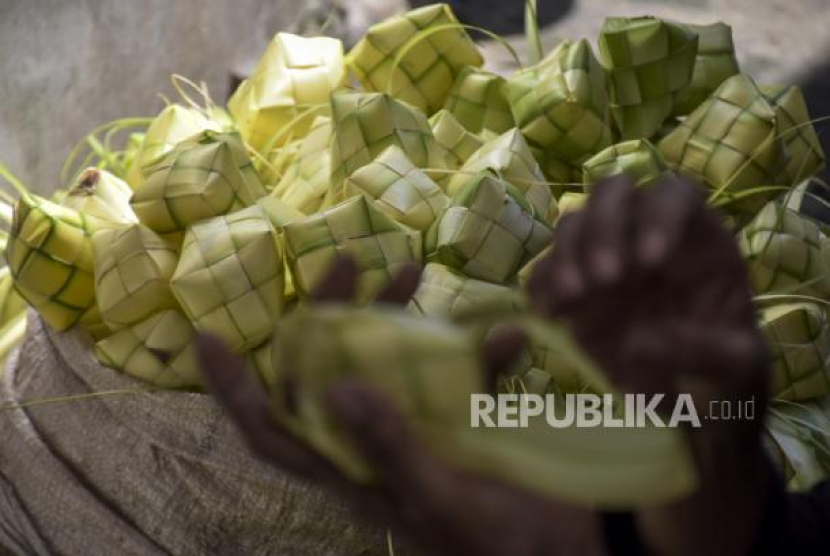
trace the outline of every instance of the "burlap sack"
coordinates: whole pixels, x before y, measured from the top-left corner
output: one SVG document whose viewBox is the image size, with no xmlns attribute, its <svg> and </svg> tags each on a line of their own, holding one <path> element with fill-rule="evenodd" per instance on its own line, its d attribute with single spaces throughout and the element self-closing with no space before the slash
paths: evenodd
<svg viewBox="0 0 830 556">
<path fill-rule="evenodd" d="M 198 555 L 363 556 L 387 554 L 386 532 L 356 523 L 346 507 L 325 492 L 283 474 L 255 460 L 244 447 L 229 421 L 208 396 L 194 393 L 158 392 L 92 397 L 0 411 L 0 554 L 27 555 Z M 86 339 L 79 334 L 61 334 L 48 329 L 36 316 L 29 316 L 29 332 L 20 350 L 10 359 L 0 386 L 0 404 L 143 387 L 140 383 L 95 362 Z"/>
</svg>

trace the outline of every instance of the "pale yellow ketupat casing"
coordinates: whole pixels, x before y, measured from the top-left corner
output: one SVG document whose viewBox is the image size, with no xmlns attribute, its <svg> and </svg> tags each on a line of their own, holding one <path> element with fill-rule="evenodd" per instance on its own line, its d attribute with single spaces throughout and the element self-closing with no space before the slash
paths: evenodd
<svg viewBox="0 0 830 556">
<path fill-rule="evenodd" d="M 206 130 L 221 131 L 221 125 L 211 120 L 198 110 L 177 104 L 169 104 L 155 118 L 147 129 L 142 142 L 131 163 L 127 178 L 127 182 L 133 190 L 139 189 L 144 182 L 144 167 L 157 159 L 171 150 L 180 142 L 196 134 Z"/>
<path fill-rule="evenodd" d="M 327 37 L 306 38 L 286 33 L 278 33 L 272 40 L 252 75 L 241 84 L 228 103 L 228 107 L 235 120 L 243 138 L 250 146 L 267 156 L 269 148 L 279 147 L 292 138 L 304 137 L 314 118 L 303 112 L 328 103 L 331 93 L 345 84 L 346 73 L 342 41 Z"/>
<path fill-rule="evenodd" d="M 130 205 L 132 191 L 127 183 L 105 170 L 94 168 L 87 168 L 79 176 L 76 182 L 69 190 L 62 200 L 61 204 L 85 214 L 118 223 L 138 223 L 138 218 Z"/>
</svg>

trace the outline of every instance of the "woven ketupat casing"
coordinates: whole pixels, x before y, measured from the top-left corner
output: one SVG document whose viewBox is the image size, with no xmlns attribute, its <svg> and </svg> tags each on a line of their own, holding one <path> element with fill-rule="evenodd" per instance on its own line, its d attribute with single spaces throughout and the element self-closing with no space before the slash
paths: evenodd
<svg viewBox="0 0 830 556">
<path fill-rule="evenodd" d="M 284 270 L 283 257 L 275 228 L 258 205 L 238 212 L 197 223 L 190 227 L 186 233 L 179 262 L 171 281 L 172 292 L 196 328 L 208 331 L 222 338 L 232 350 L 244 351 L 260 344 L 271 335 L 277 319 L 282 312 L 284 289 Z"/>
<path fill-rule="evenodd" d="M 178 308 L 168 285 L 176 267 L 178 256 L 177 249 L 174 243 L 159 236 L 145 226 L 137 224 L 129 226 L 110 228 L 97 231 L 92 237 L 95 259 L 95 295 L 102 320 L 113 330 L 134 324 L 161 310 Z"/>
<path fill-rule="evenodd" d="M 391 146 L 372 162 L 352 174 L 344 183 L 345 199 L 361 194 L 372 200 L 374 205 L 396 221 L 425 233 L 447 206 L 450 200 L 435 182 L 415 166 L 397 146 Z"/>
<path fill-rule="evenodd" d="M 281 322 L 279 334 L 275 335 L 272 353 L 278 379 L 272 394 L 275 415 L 281 423 L 303 439 L 357 482 L 366 482 L 375 477 L 372 469 L 353 447 L 349 435 L 343 433 L 338 421 L 329 416 L 323 396 L 335 381 L 346 379 L 359 380 L 376 389 L 390 400 L 413 426 L 426 422 L 441 427 L 467 427 L 469 423 L 469 401 L 471 393 L 483 391 L 479 354 L 469 336 L 462 330 L 438 319 L 426 319 L 395 308 L 376 306 L 357 311 L 347 305 L 323 305 L 296 312 Z M 293 411 L 285 411 L 284 392 L 289 383 L 296 394 Z"/>
<path fill-rule="evenodd" d="M 659 130 L 663 122 L 673 113 L 675 105 L 686 97 L 693 73 L 699 37 L 686 27 L 651 17 L 626 18 L 612 17 L 605 20 L 599 40 L 600 52 L 608 71 L 611 111 L 623 140 L 651 137 Z"/>
<path fill-rule="evenodd" d="M 171 150 L 182 141 L 205 130 L 221 131 L 220 125 L 206 117 L 199 111 L 176 104 L 170 104 L 159 113 L 148 128 L 131 164 L 128 172 L 127 181 L 133 190 L 140 188 L 145 179 L 144 168 Z"/>
<path fill-rule="evenodd" d="M 104 221 L 55 204 L 47 200 L 28 194 L 22 196 L 15 209 L 5 254 L 18 293 L 35 309 L 50 326 L 60 331 L 68 329 L 81 319 L 95 304 L 93 271 L 94 262 L 91 233 L 109 224 Z"/>
<path fill-rule="evenodd" d="M 475 152 L 485 143 L 482 139 L 462 126 L 452 114 L 445 110 L 440 110 L 430 118 L 429 122 L 436 142 L 446 153 L 445 158 L 450 169 L 459 169 L 469 158 Z M 435 179 L 440 183 L 447 182 L 450 178 L 451 174 L 447 174 L 442 180 Z"/>
<path fill-rule="evenodd" d="M 763 89 L 777 116 L 777 127 L 778 137 L 783 143 L 787 152 L 787 162 L 776 182 L 792 187 L 818 173 L 825 165 L 826 157 L 811 120 L 802 91 L 799 87 L 793 86 Z"/>
<path fill-rule="evenodd" d="M 547 246 L 552 236 L 550 228 L 534 216 L 532 208 L 516 188 L 488 172 L 482 172 L 470 180 L 464 188 L 453 198 L 449 207 L 429 231 L 425 244 L 428 260 L 441 263 L 458 270 L 471 277 L 496 283 L 504 283 L 511 279 L 522 266 Z"/>
<path fill-rule="evenodd" d="M 450 179 L 447 188 L 448 195 L 455 195 L 464 188 L 467 183 L 480 172 L 489 170 L 508 182 L 521 192 L 539 218 L 546 221 L 555 216 L 556 204 L 550 187 L 546 182 L 539 166 L 529 149 L 520 131 L 515 128 L 487 142 L 467 160 L 458 173 Z"/>
<path fill-rule="evenodd" d="M 608 100 L 605 87 L 605 72 L 595 57 L 589 43 L 585 40 L 574 42 L 566 40 L 560 43 L 546 58 L 537 65 L 518 72 L 507 81 L 505 89 L 516 123 L 530 146 L 577 168 L 590 155 L 612 144 L 612 133 Z"/>
<path fill-rule="evenodd" d="M 75 183 L 61 202 L 62 205 L 92 216 L 117 223 L 136 223 L 138 219 L 130 205 L 132 191 L 126 183 L 114 175 L 104 170 L 96 168 L 87 168 L 79 176 Z"/>
<path fill-rule="evenodd" d="M 444 151 L 436 143 L 426 116 L 420 111 L 385 94 L 375 93 L 355 93 L 348 92 L 333 94 L 331 101 L 334 127 L 331 148 L 332 186 L 336 189 L 345 178 L 361 167 L 369 163 L 389 146 L 397 145 L 417 167 L 443 169 L 447 167 Z"/>
<path fill-rule="evenodd" d="M 516 293 L 514 288 L 470 278 L 451 268 L 437 263 L 428 263 L 423 270 L 420 284 L 409 305 L 409 309 L 430 318 L 452 318 L 485 304 L 490 308 L 501 309 L 507 314 L 514 312 Z"/>
<path fill-rule="evenodd" d="M 0 329 L 6 326 L 16 318 L 24 313 L 28 306 L 23 298 L 18 294 L 14 288 L 14 282 L 10 270 L 7 265 L 0 268 Z"/>
<path fill-rule="evenodd" d="M 209 130 L 180 143 L 159 161 L 145 169 L 146 180 L 143 186 L 133 194 L 131 204 L 141 222 L 160 234 L 182 232 L 193 222 L 225 214 L 252 205 L 266 192 L 253 165 L 248 157 L 244 146 L 236 134 L 217 134 Z"/>
<path fill-rule="evenodd" d="M 671 173 L 662 155 L 648 140 L 640 139 L 616 144 L 598 153 L 586 161 L 583 165 L 583 178 L 587 190 L 603 178 L 623 173 L 631 177 L 637 186 L 645 186 L 653 184 Z"/>
<path fill-rule="evenodd" d="M 674 115 L 685 115 L 690 113 L 709 97 L 726 79 L 740 72 L 733 42 L 731 27 L 721 22 L 708 25 L 687 25 L 690 31 L 698 35 L 698 48 L 691 81 L 686 97 L 675 105 Z"/>
<path fill-rule="evenodd" d="M 775 112 L 750 77 L 739 74 L 726 80 L 711 97 L 690 114 L 678 127 L 659 142 L 658 147 L 671 167 L 678 172 L 690 175 L 728 198 L 747 189 L 774 183 L 785 161 L 785 154 L 782 143 L 777 137 L 777 118 Z M 734 205 L 736 209 L 754 213 L 766 201 L 763 195 L 753 195 Z"/>
<path fill-rule="evenodd" d="M 465 66 L 482 66 L 483 59 L 475 44 L 464 29 L 458 26 L 458 21 L 449 6 L 445 4 L 435 4 L 413 10 L 373 26 L 349 54 L 349 64 L 366 90 L 384 92 L 432 114 L 442 107 L 457 76 Z M 438 30 L 443 26 L 453 26 L 457 27 Z"/>
<path fill-rule="evenodd" d="M 95 354 L 101 364 L 111 367 L 161 388 L 179 388 L 200 386 L 202 382 L 197 357 L 195 342 L 195 332 L 189 321 L 180 313 L 174 310 L 164 310 L 129 328 L 125 328 L 96 343 Z"/>
<path fill-rule="evenodd" d="M 807 217 L 770 201 L 740 233 L 739 238 L 741 248 L 748 265 L 750 282 L 756 294 L 773 293 L 783 293 L 793 295 L 812 296 L 822 299 L 830 299 L 830 273 L 822 255 L 822 234 L 818 226 Z"/>
<path fill-rule="evenodd" d="M 771 389 L 771 397 L 793 401 L 804 401 L 821 397 L 830 393 L 830 330 L 824 308 L 814 302 L 776 304 L 762 309 L 760 328 L 767 339 L 773 367 Z"/>
<path fill-rule="evenodd" d="M 346 76 L 342 42 L 328 37 L 305 38 L 287 33 L 278 33 L 270 43 L 253 74 L 243 82 L 228 102 L 228 107 L 238 124 L 243 138 L 254 148 L 260 151 L 268 151 L 267 147 L 281 146 L 290 135 L 284 132 L 286 126 L 306 110 L 317 105 L 326 104 L 332 91 L 344 84 Z M 294 136 L 303 137 L 313 119 L 306 117 L 292 125 L 291 131 Z"/>
<path fill-rule="evenodd" d="M 373 206 L 371 201 L 359 195 L 325 211 L 288 224 L 284 228 L 284 240 L 286 255 L 297 289 L 301 296 L 308 295 L 322 281 L 339 252 L 353 257 L 359 271 L 357 302 L 362 303 L 370 301 L 388 281 L 393 276 L 405 265 L 421 260 L 421 234 L 414 230 L 407 229 Z"/>
<path fill-rule="evenodd" d="M 448 96 L 443 108 L 453 114 L 457 121 L 472 133 L 500 134 L 510 129 L 515 125 L 512 112 L 504 93 L 504 78 L 487 71 L 467 66 L 459 74 Z"/>
<path fill-rule="evenodd" d="M 308 134 L 302 141 L 294 160 L 283 177 L 269 194 L 306 214 L 311 214 L 321 209 L 325 198 L 331 187 L 331 155 L 330 144 L 332 136 L 332 127 L 330 117 L 318 117 L 314 122 Z"/>
</svg>

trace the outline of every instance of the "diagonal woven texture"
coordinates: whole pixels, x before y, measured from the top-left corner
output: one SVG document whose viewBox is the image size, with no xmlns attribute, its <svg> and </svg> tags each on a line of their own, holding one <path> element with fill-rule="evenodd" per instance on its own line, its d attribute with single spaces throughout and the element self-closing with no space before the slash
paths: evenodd
<svg viewBox="0 0 830 556">
<path fill-rule="evenodd" d="M 507 315 L 514 312 L 516 292 L 513 288 L 470 278 L 451 268 L 437 263 L 428 263 L 423 270 L 420 284 L 409 305 L 409 309 L 430 318 L 453 318 L 485 304 L 495 310 L 502 309 Z"/>
<path fill-rule="evenodd" d="M 201 377 L 197 360 L 194 328 L 180 312 L 173 310 L 164 310 L 129 328 L 125 328 L 96 343 L 95 348 L 96 356 L 100 363 L 159 387 L 166 388 L 192 387 L 201 385 Z"/>
<path fill-rule="evenodd" d="M 475 44 L 465 30 L 459 26 L 457 19 L 447 4 L 435 4 L 413 10 L 373 26 L 349 54 L 349 64 L 364 86 L 365 90 L 385 92 L 431 114 L 443 106 L 457 76 L 465 66 L 482 66 L 483 59 Z"/>
<path fill-rule="evenodd" d="M 361 167 L 369 163 L 389 146 L 395 145 L 402 149 L 414 164 L 420 168 L 430 168 L 445 169 L 447 165 L 443 151 L 436 143 L 426 116 L 419 110 L 388 95 L 377 93 L 349 93 L 335 93 L 331 99 L 334 128 L 331 146 L 332 186 L 336 189 L 345 178 Z"/>
<path fill-rule="evenodd" d="M 68 329 L 81 319 L 94 305 L 94 262 L 91 233 L 105 226 L 106 222 L 59 205 L 33 195 L 24 195 L 16 206 L 5 253 L 5 257 L 18 292 L 29 304 L 35 308 L 49 325 L 60 331 Z"/>
<path fill-rule="evenodd" d="M 109 228 L 97 231 L 92 237 L 95 259 L 95 296 L 102 319 L 109 327 L 116 329 L 135 324 L 164 309 L 173 309 L 177 307 L 171 292 L 169 282 L 177 265 L 178 253 L 174 243 L 161 237 L 145 226 L 137 224 L 127 227 Z"/>
<path fill-rule="evenodd" d="M 127 178 L 129 184 L 133 190 L 139 189 L 145 181 L 145 167 L 155 162 L 174 148 L 177 144 L 186 139 L 207 130 L 221 131 L 219 124 L 208 119 L 199 111 L 176 104 L 170 104 L 158 114 L 148 128 L 131 164 Z"/>
<path fill-rule="evenodd" d="M 693 73 L 699 37 L 686 27 L 651 17 L 626 18 L 610 17 L 605 20 L 599 39 L 600 52 L 608 71 L 611 111 L 623 140 L 639 138 L 650 138 L 659 130 L 663 122 L 673 113 L 675 105 L 686 97 Z"/>
<path fill-rule="evenodd" d="M 770 88 L 763 90 L 777 116 L 777 129 L 780 140 L 784 143 L 788 157 L 787 163 L 777 181 L 787 186 L 794 186 L 818 173 L 825 166 L 826 158 L 814 127 L 801 89 L 795 85 L 790 87 Z"/>
<path fill-rule="evenodd" d="M 586 161 L 583 165 L 583 177 L 586 188 L 589 192 L 592 186 L 603 178 L 623 173 L 631 177 L 637 186 L 649 186 L 671 173 L 662 155 L 648 140 L 640 139 L 616 144 L 598 153 Z"/>
<path fill-rule="evenodd" d="M 370 301 L 388 281 L 395 274 L 404 266 L 421 260 L 421 242 L 420 233 L 405 228 L 390 218 L 363 196 L 355 197 L 325 211 L 288 224 L 284 228 L 284 240 L 286 255 L 297 289 L 301 296 L 307 295 L 317 286 L 328 271 L 338 253 L 346 253 L 354 259 L 359 270 L 357 301 L 361 303 Z"/>
<path fill-rule="evenodd" d="M 282 310 L 284 290 L 284 263 L 275 228 L 258 205 L 247 209 L 194 224 L 186 234 L 179 262 L 171 281 L 172 292 L 196 328 L 208 331 L 222 338 L 232 350 L 244 351 L 260 344 L 269 337 Z"/>
<path fill-rule="evenodd" d="M 396 221 L 425 233 L 450 202 L 448 198 L 437 184 L 415 166 L 397 146 L 391 146 L 371 163 L 359 169 L 344 182 L 345 198 L 362 195 L 372 200 L 375 206 Z"/>
<path fill-rule="evenodd" d="M 468 130 L 473 133 L 501 134 L 515 126 L 513 115 L 504 92 L 504 78 L 489 72 L 468 65 L 459 74 L 448 96 L 443 108 L 448 111 Z"/>
<path fill-rule="evenodd" d="M 825 310 L 817 303 L 786 303 L 766 307 L 762 310 L 760 327 L 766 338 L 772 362 L 771 397 L 793 401 L 805 401 L 821 397 L 830 393 L 830 331 Z"/>
<path fill-rule="evenodd" d="M 436 142 L 446 153 L 445 158 L 450 169 L 457 170 L 484 144 L 483 140 L 460 124 L 452 114 L 445 110 L 440 110 L 430 118 L 429 122 Z M 451 175 L 447 174 L 439 183 L 444 183 L 448 181 Z"/>
<path fill-rule="evenodd" d="M 180 143 L 159 161 L 145 169 L 146 182 L 132 197 L 131 204 L 142 223 L 161 234 L 182 232 L 193 222 L 225 214 L 251 205 L 266 192 L 253 165 L 248 157 L 244 146 L 236 134 L 218 134 L 209 130 Z"/>
<path fill-rule="evenodd" d="M 608 100 L 605 88 L 605 72 L 595 57 L 589 43 L 585 40 L 574 42 L 566 40 L 560 43 L 546 58 L 537 65 L 518 72 L 507 81 L 505 89 L 517 124 L 531 147 L 544 151 L 546 156 L 555 158 L 576 167 L 590 155 L 612 144 L 612 134 Z"/>
<path fill-rule="evenodd" d="M 331 153 L 330 146 L 332 135 L 332 127 L 330 117 L 318 117 L 313 124 L 308 134 L 302 141 L 295 158 L 286 173 L 272 191 L 271 195 L 306 214 L 311 214 L 320 210 L 327 194 L 331 187 Z"/>
<path fill-rule="evenodd" d="M 328 103 L 330 94 L 345 83 L 346 75 L 342 44 L 340 40 L 326 37 L 305 38 L 287 33 L 278 33 L 270 43 L 258 65 L 251 76 L 243 82 L 228 102 L 229 110 L 236 120 L 243 138 L 256 150 L 267 151 L 269 147 L 279 146 L 287 140 L 286 126 L 306 110 L 315 106 Z M 304 135 L 312 120 L 307 117 L 292 125 L 291 131 L 295 137 Z"/>
<path fill-rule="evenodd" d="M 731 27 L 725 23 L 720 22 L 708 25 L 687 25 L 688 29 L 693 33 L 698 35 L 698 47 L 692 77 L 686 97 L 675 104 L 674 115 L 685 115 L 690 113 L 709 97 L 727 78 L 740 73 L 739 65 L 736 57 Z"/>
<path fill-rule="evenodd" d="M 441 263 L 460 271 L 471 277 L 501 284 L 511 279 L 522 266 L 547 246 L 552 237 L 551 228 L 533 216 L 533 210 L 518 190 L 508 183 L 497 178 L 488 172 L 482 172 L 469 181 L 461 191 L 453 198 L 449 207 L 429 231 L 426 241 L 428 260 Z"/>
<path fill-rule="evenodd" d="M 822 235 L 817 225 L 807 217 L 772 202 L 767 204 L 751 222 L 740 232 L 739 239 L 744 256 L 747 260 L 750 282 L 756 294 L 773 293 L 783 293 L 792 295 L 813 296 L 823 299 L 830 298 L 830 273 L 822 256 Z"/>
<path fill-rule="evenodd" d="M 711 97 L 687 117 L 678 127 L 659 142 L 658 147 L 671 167 L 678 172 L 690 175 L 728 198 L 747 189 L 774 183 L 774 178 L 781 170 L 785 155 L 781 141 L 777 138 L 776 113 L 750 77 L 740 74 L 726 80 Z M 736 206 L 753 213 L 764 204 L 764 197 L 755 194 Z"/>
<path fill-rule="evenodd" d="M 548 222 L 556 214 L 556 204 L 552 192 L 520 131 L 515 128 L 487 142 L 467 160 L 458 173 L 450 179 L 447 189 L 448 195 L 455 195 L 464 188 L 469 181 L 481 171 L 490 170 L 502 179 L 507 181 L 522 193 L 538 217 Z"/>
</svg>

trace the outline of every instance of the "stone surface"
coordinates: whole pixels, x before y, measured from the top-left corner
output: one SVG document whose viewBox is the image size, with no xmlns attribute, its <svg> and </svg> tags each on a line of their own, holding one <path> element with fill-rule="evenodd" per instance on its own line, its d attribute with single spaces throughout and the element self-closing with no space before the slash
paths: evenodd
<svg viewBox="0 0 830 556">
<path fill-rule="evenodd" d="M 0 0 L 0 159 L 36 191 L 47 192 L 58 186 L 58 175 L 63 162 L 74 143 L 92 128 L 118 117 L 152 115 L 164 106 L 157 93 L 175 97 L 169 78 L 172 72 L 206 82 L 217 101 L 225 98 L 232 69 L 258 57 L 274 32 L 291 26 L 296 21 L 302 4 L 294 0 L 33 0 Z"/>
<path fill-rule="evenodd" d="M 352 43 L 369 24 L 403 8 L 405 0 L 132 0 L 0 0 L 0 145 L 0 158 L 36 190 L 46 192 L 58 186 L 59 169 L 74 143 L 95 126 L 119 117 L 152 115 L 164 105 L 157 93 L 174 96 L 169 77 L 172 72 L 207 82 L 216 101 L 225 100 L 232 73 L 243 74 L 252 67 L 271 36 L 278 30 L 316 30 L 327 21 L 325 28 Z M 763 83 L 797 83 L 803 86 L 814 117 L 830 115 L 830 5 L 824 0 L 538 0 L 541 13 L 557 20 L 543 32 L 547 49 L 563 37 L 596 37 L 605 15 L 654 15 L 699 23 L 723 20 L 733 26 L 742 68 Z M 500 21 L 521 27 L 514 0 L 450 0 L 462 15 L 466 13 L 472 22 Z M 511 72 L 513 65 L 501 44 L 485 44 L 492 67 Z M 830 150 L 830 131 L 822 134 L 826 150 Z M 523 57 L 522 39 L 513 40 Z M 414 5 L 425 0 L 410 0 Z"/>
</svg>

